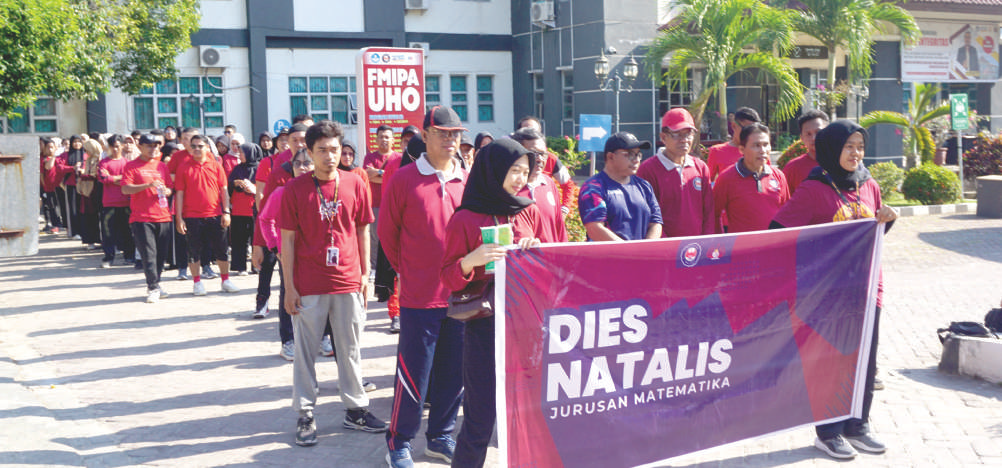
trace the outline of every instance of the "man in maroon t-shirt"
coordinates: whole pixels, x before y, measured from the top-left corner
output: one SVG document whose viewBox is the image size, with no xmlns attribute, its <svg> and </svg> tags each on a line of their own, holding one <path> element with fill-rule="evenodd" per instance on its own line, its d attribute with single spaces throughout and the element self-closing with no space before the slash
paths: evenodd
<svg viewBox="0 0 1002 468">
<path fill-rule="evenodd" d="M 721 173 L 713 187 L 714 204 L 717 230 L 718 234 L 726 231 L 720 217 L 725 210 L 728 214 L 728 222 L 726 232 L 748 232 L 768 229 L 770 222 L 783 204 L 789 200 L 789 194 L 785 177 L 782 172 L 769 165 L 771 147 L 769 128 L 760 123 L 754 123 L 739 130 L 739 148 L 742 153 L 742 158 Z"/>
<path fill-rule="evenodd" d="M 128 162 L 122 154 L 122 136 L 115 134 L 107 139 L 108 157 L 100 161 L 98 165 L 98 179 L 103 185 L 101 222 L 102 246 L 105 254 L 102 260 L 102 268 L 110 267 L 115 255 L 116 247 L 121 251 L 126 263 L 130 265 L 134 264 L 134 255 L 135 249 L 129 226 L 129 197 L 123 194 L 121 186 L 125 167 Z"/>
<path fill-rule="evenodd" d="M 307 150 L 314 163 L 314 172 L 291 180 L 284 188 L 281 202 L 281 254 L 286 287 L 285 308 L 292 315 L 296 349 L 293 365 L 293 407 L 300 415 L 297 426 L 296 444 L 303 446 L 315 445 L 317 441 L 314 415 L 318 386 L 315 369 L 315 355 L 321 344 L 321 337 L 328 322 L 332 328 L 334 345 L 340 352 L 338 363 L 338 382 L 342 401 L 347 409 L 343 427 L 374 433 L 385 432 L 386 424 L 368 412 L 369 401 L 363 388 L 360 352 L 360 334 L 365 322 L 365 305 L 368 281 L 369 224 L 374 220 L 364 180 L 354 173 L 338 170 L 343 132 L 337 123 L 325 120 L 310 127 L 306 133 Z"/>
<path fill-rule="evenodd" d="M 370 190 L 374 215 L 378 218 L 381 204 L 383 178 L 387 163 L 395 158 L 399 158 L 401 154 L 393 150 L 394 134 L 392 127 L 384 124 L 379 126 L 376 131 L 376 138 L 377 148 L 364 156 L 363 167 L 369 179 Z M 370 230 L 370 243 L 373 247 L 371 251 L 369 261 L 373 274 L 375 270 L 378 248 L 378 236 L 377 232 L 378 226 L 378 221 L 373 224 Z"/>
<path fill-rule="evenodd" d="M 175 176 L 175 188 L 177 193 L 175 201 L 175 226 L 178 233 L 186 235 L 188 243 L 189 269 L 194 280 L 193 293 L 197 296 L 204 296 L 206 292 L 200 276 L 200 264 L 204 246 L 209 246 L 208 253 L 216 261 L 222 280 L 222 291 L 229 293 L 239 292 L 239 288 L 229 280 L 228 243 L 228 229 L 230 222 L 230 211 L 226 177 L 221 164 L 214 159 L 208 149 L 209 139 L 199 135 L 191 137 L 189 150 L 192 157 L 179 168 Z"/>
<path fill-rule="evenodd" d="M 166 197 L 171 195 L 172 182 L 166 165 L 158 160 L 159 155 L 160 139 L 152 135 L 142 135 L 139 139 L 140 154 L 138 158 L 127 163 L 122 174 L 121 187 L 123 194 L 130 196 L 130 228 L 141 258 L 147 284 L 147 303 L 157 303 L 161 297 L 167 297 L 167 293 L 159 285 L 163 265 L 166 258 L 171 217 Z"/>
<path fill-rule="evenodd" d="M 805 112 L 798 120 L 800 132 L 800 139 L 807 149 L 806 153 L 790 161 L 783 167 L 783 171 L 789 185 L 789 190 L 791 195 L 795 192 L 796 188 L 803 182 L 814 168 L 818 166 L 816 158 L 815 138 L 817 133 L 829 124 L 829 116 L 821 110 L 813 109 Z"/>
</svg>

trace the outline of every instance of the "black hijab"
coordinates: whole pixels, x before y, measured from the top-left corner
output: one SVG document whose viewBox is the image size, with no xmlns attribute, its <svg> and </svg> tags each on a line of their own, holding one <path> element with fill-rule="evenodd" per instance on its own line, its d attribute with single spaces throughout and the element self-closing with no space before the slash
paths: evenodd
<svg viewBox="0 0 1002 468">
<path fill-rule="evenodd" d="M 83 148 L 77 149 L 73 149 L 73 142 L 83 142 L 81 135 L 72 135 L 70 138 L 69 149 L 67 153 L 67 165 L 73 166 L 84 161 L 84 155 L 85 153 Z"/>
<path fill-rule="evenodd" d="M 345 171 L 351 171 L 357 167 L 353 158 L 351 165 L 346 165 L 342 164 L 340 158 L 339 159 L 338 164 L 338 168 Z M 344 148 L 351 148 L 357 157 L 357 151 L 354 146 L 350 143 L 346 142 L 342 144 L 342 153 L 344 150 Z"/>
<path fill-rule="evenodd" d="M 820 181 L 826 184 L 832 183 L 840 189 L 850 191 L 854 191 L 872 176 L 861 162 L 854 171 L 850 172 L 844 169 L 839 162 L 843 147 L 851 135 L 858 132 L 863 136 L 864 144 L 868 139 L 868 134 L 866 130 L 854 122 L 847 120 L 836 120 L 817 133 L 815 143 L 818 163 L 820 167 L 812 170 L 807 179 Z"/>
<path fill-rule="evenodd" d="M 524 155 L 528 155 L 530 171 L 529 179 L 535 169 L 535 155 L 518 143 L 511 139 L 504 139 L 495 141 L 482 148 L 470 171 L 459 210 L 465 209 L 478 213 L 492 215 L 516 215 L 534 202 L 528 198 L 509 194 L 503 187 L 504 181 L 512 165 Z"/>
<path fill-rule="evenodd" d="M 490 138 L 493 142 L 494 138 L 491 133 L 487 132 L 479 132 L 475 137 L 474 141 L 474 145 L 475 150 L 479 150 L 482 142 L 485 138 Z"/>
<path fill-rule="evenodd" d="M 271 133 L 266 131 L 259 134 L 257 142 L 259 146 L 262 139 L 266 136 L 272 141 L 272 146 L 270 150 L 264 150 L 262 146 L 262 151 L 264 156 L 269 156 L 277 153 L 277 147 L 275 143 L 275 138 L 271 134 Z"/>
<path fill-rule="evenodd" d="M 249 167 L 257 167 L 259 163 L 264 156 L 262 148 L 258 144 L 252 143 L 244 143 L 239 146 L 241 151 L 247 160 L 239 165 L 245 165 Z"/>
<path fill-rule="evenodd" d="M 405 152 L 403 152 L 400 166 L 401 168 L 417 160 L 427 149 L 426 145 L 420 134 L 415 134 L 409 141 Z"/>
</svg>

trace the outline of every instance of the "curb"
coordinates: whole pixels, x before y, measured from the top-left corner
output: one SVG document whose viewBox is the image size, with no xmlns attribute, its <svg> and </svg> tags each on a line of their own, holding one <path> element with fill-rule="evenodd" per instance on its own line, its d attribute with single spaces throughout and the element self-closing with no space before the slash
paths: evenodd
<svg viewBox="0 0 1002 468">
<path fill-rule="evenodd" d="M 977 210 L 977 203 L 962 203 L 960 204 L 936 205 L 914 206 L 899 207 L 899 216 L 903 217 L 908 216 L 915 216 L 937 214 L 966 213 L 975 213 Z"/>
</svg>

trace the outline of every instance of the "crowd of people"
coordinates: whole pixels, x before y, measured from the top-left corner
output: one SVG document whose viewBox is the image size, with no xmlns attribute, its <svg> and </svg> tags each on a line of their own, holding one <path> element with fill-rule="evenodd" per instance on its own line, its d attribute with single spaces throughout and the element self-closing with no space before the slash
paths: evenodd
<svg viewBox="0 0 1002 468">
<path fill-rule="evenodd" d="M 279 355 L 293 362 L 293 407 L 298 414 L 295 442 L 303 447 L 317 444 L 315 356 L 335 356 L 346 429 L 385 434 L 389 467 L 413 467 L 411 440 L 417 437 L 425 406 L 429 407 L 424 454 L 460 467 L 483 466 L 495 422 L 494 317 L 459 322 L 448 315 L 449 296 L 493 275 L 485 266 L 504 257 L 505 245 L 483 242 L 481 228 L 510 225 L 519 249 L 569 241 L 565 220 L 575 202 L 589 241 L 626 241 L 763 230 L 873 217 L 890 227 L 897 212 L 881 203 L 879 188 L 861 162 L 867 131 L 848 121 L 831 122 L 822 111 L 805 111 L 798 122 L 807 152 L 780 170 L 771 164 L 771 132 L 752 108 L 739 108 L 732 121 L 733 139 L 711 148 L 707 162 L 691 154 L 699 130 L 685 108 L 670 109 L 661 119 L 660 147 L 645 161 L 643 152 L 653 146 L 626 132 L 615 133 L 605 142 L 603 169 L 583 182 L 579 194 L 569 171 L 547 147 L 539 119 L 524 117 L 512 133 L 498 138 L 483 132 L 470 139 L 457 113 L 447 106 L 432 106 L 419 127 L 405 126 L 399 135 L 387 124 L 375 130 L 375 149 L 359 157 L 338 123 L 298 115 L 289 129 L 249 142 L 230 125 L 215 139 L 188 128 L 119 135 L 72 136 L 63 147 L 51 138 L 41 138 L 43 205 L 47 232 L 65 231 L 93 249 L 99 242 L 104 252 L 101 267 L 111 267 L 119 253 L 125 263 L 144 270 L 147 302 L 155 303 L 168 295 L 159 285 L 164 268 L 176 268 L 179 280 L 192 280 L 194 296 L 207 294 L 203 279 L 212 279 L 214 262 L 225 294 L 239 291 L 228 275 L 258 274 L 258 287 L 251 317 L 268 317 L 274 269 L 279 268 Z M 360 342 L 369 294 L 388 305 L 391 333 L 399 333 L 391 415 L 386 422 L 370 412 L 366 392 L 376 388 L 363 378 Z M 885 447 L 871 434 L 867 421 L 874 386 L 877 329 L 874 325 L 863 419 L 819 426 L 815 446 L 835 458 L 853 458 L 859 450 L 881 453 Z M 465 416 L 457 439 L 453 435 L 460 406 Z"/>
</svg>

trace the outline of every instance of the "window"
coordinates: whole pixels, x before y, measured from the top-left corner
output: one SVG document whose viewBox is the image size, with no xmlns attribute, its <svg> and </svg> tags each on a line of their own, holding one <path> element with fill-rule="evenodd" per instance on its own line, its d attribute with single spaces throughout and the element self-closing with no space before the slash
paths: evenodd
<svg viewBox="0 0 1002 468">
<path fill-rule="evenodd" d="M 56 103 L 55 99 L 44 97 L 38 97 L 33 105 L 27 108 L 21 107 L 13 109 L 20 117 L 0 118 L 0 133 L 22 133 L 45 134 L 53 134 L 57 133 L 57 120 Z"/>
<path fill-rule="evenodd" d="M 692 101 L 694 93 L 693 87 L 696 83 L 693 76 L 691 68 L 686 72 L 687 76 L 687 82 L 684 86 L 680 81 L 674 80 L 670 80 L 663 86 L 659 87 L 658 102 L 659 116 L 664 114 L 672 108 L 676 107 L 689 106 Z"/>
<path fill-rule="evenodd" d="M 562 120 L 574 121 L 574 95 L 573 70 L 566 70 L 561 72 L 562 78 L 562 96 L 563 100 L 562 111 Z"/>
<path fill-rule="evenodd" d="M 290 115 L 294 116 L 302 114 L 310 115 L 317 121 L 325 119 L 333 120 L 345 125 L 357 125 L 356 80 L 354 76 L 294 76 L 289 78 Z"/>
<path fill-rule="evenodd" d="M 494 122 L 493 92 L 493 76 L 489 75 L 477 75 L 477 82 L 478 121 L 483 122 Z"/>
<path fill-rule="evenodd" d="M 467 75 L 450 75 L 450 81 L 451 101 L 453 109 L 464 123 L 468 121 L 468 110 L 467 79 Z"/>
<path fill-rule="evenodd" d="M 426 110 L 430 110 L 433 106 L 441 104 L 440 83 L 440 76 L 434 75 L 434 76 L 425 76 L 425 89 Z"/>
<path fill-rule="evenodd" d="M 206 131 L 210 129 L 222 129 L 224 125 L 222 76 L 204 76 L 202 77 L 180 77 L 176 80 L 166 80 L 159 82 L 152 87 L 142 90 L 138 96 L 133 96 L 133 129 L 146 130 L 168 126 L 181 127 L 195 127 Z"/>
<path fill-rule="evenodd" d="M 535 110 L 534 115 L 542 117 L 544 114 L 544 106 L 545 92 L 543 76 L 543 72 L 536 72 L 532 74 L 534 95 L 533 99 Z"/>
</svg>

